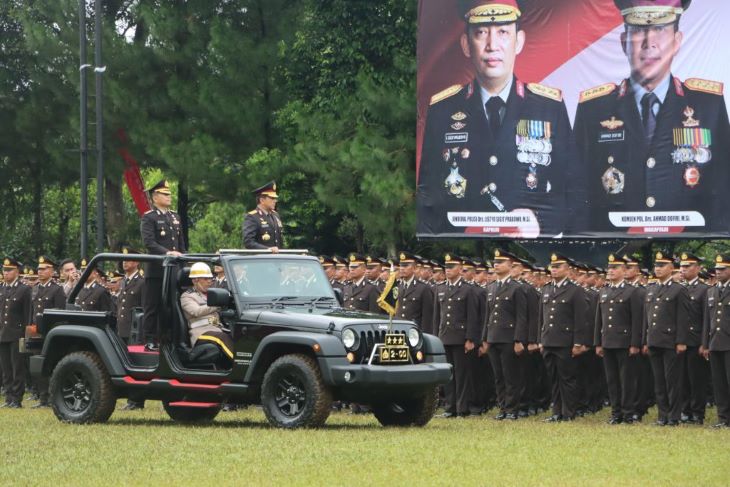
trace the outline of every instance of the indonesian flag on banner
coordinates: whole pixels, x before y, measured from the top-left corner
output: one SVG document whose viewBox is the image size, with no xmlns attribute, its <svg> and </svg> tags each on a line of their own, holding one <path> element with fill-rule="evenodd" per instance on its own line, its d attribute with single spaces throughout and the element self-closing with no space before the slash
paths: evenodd
<svg viewBox="0 0 730 487">
<path fill-rule="evenodd" d="M 138 164 L 126 147 L 127 137 L 123 129 L 120 129 L 117 134 L 121 144 L 118 150 L 119 154 L 125 162 L 126 168 L 124 172 L 124 178 L 134 202 L 140 216 L 151 209 L 149 199 L 144 187 L 144 184 Z"/>
</svg>

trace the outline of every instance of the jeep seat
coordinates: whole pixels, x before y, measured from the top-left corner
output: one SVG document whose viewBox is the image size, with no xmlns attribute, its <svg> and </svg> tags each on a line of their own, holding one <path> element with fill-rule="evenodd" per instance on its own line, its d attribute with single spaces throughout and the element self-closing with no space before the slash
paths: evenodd
<svg viewBox="0 0 730 487">
<path fill-rule="evenodd" d="M 216 345 L 209 343 L 197 343 L 195 347 L 191 347 L 188 324 L 180 303 L 180 298 L 183 293 L 192 288 L 192 282 L 189 276 L 190 271 L 190 267 L 183 267 L 177 272 L 175 289 L 177 290 L 173 305 L 173 310 L 177 323 L 177 327 L 173 330 L 172 336 L 175 350 L 180 361 L 184 367 L 188 368 L 197 369 L 214 370 L 218 368 L 219 358 L 221 353 Z"/>
</svg>

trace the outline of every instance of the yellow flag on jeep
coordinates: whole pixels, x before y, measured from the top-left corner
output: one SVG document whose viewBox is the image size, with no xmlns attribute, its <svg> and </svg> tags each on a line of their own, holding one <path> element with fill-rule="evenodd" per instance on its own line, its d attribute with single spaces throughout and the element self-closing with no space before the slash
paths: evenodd
<svg viewBox="0 0 730 487">
<path fill-rule="evenodd" d="M 391 318 L 396 314 L 398 306 L 398 287 L 396 283 L 397 273 L 391 266 L 390 274 L 383 291 L 377 300 L 379 307 L 386 311 Z"/>
</svg>

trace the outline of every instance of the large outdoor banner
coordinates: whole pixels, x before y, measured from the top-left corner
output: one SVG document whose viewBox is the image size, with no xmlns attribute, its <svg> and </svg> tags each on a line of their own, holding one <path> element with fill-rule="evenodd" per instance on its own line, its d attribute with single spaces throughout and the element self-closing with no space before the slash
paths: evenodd
<svg viewBox="0 0 730 487">
<path fill-rule="evenodd" d="M 565 238 L 679 238 L 730 237 L 730 126 L 723 88 L 730 79 L 730 0 L 500 0 L 420 0 L 418 35 L 417 230 L 418 237 Z"/>
</svg>

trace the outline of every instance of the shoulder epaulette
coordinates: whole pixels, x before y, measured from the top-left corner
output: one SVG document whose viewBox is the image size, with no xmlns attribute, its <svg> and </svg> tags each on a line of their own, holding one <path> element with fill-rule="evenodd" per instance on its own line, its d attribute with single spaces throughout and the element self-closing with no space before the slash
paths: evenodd
<svg viewBox="0 0 730 487">
<path fill-rule="evenodd" d="M 255 209 L 250 211 L 246 214 L 253 215 L 257 213 L 257 209 L 256 211 Z"/>
<path fill-rule="evenodd" d="M 580 93 L 579 102 L 580 103 L 604 96 L 609 94 L 613 92 L 617 87 L 617 85 L 613 83 L 607 83 L 602 85 L 585 90 Z"/>
<path fill-rule="evenodd" d="M 695 78 L 692 78 L 685 80 L 684 85 L 691 90 L 695 91 L 699 91 L 712 94 L 721 95 L 723 94 L 724 84 L 720 82 Z"/>
<path fill-rule="evenodd" d="M 526 86 L 531 92 L 537 95 L 541 96 L 560 102 L 563 100 L 561 90 L 556 88 L 549 87 L 541 84 L 535 83 L 530 83 Z"/>
<path fill-rule="evenodd" d="M 432 96 L 430 101 L 430 105 L 432 105 L 450 97 L 458 93 L 463 89 L 463 85 L 453 85 L 444 90 Z"/>
<path fill-rule="evenodd" d="M 153 212 L 155 210 L 150 209 L 150 210 L 147 211 L 143 214 L 145 215 Z"/>
</svg>

